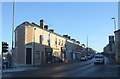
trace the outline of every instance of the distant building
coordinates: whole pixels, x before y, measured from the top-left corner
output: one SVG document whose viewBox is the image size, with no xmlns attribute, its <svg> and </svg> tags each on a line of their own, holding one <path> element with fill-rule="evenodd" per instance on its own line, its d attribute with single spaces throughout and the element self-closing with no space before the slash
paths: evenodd
<svg viewBox="0 0 120 79">
<path fill-rule="evenodd" d="M 67 59 L 72 60 L 72 59 L 76 59 L 76 56 L 79 51 L 81 47 L 80 42 L 79 42 L 75 40 L 70 39 L 70 36 L 66 35 L 62 36 L 56 33 L 55 33 L 53 29 L 48 29 L 48 25 L 44 25 L 44 20 L 40 20 L 40 25 L 38 25 L 34 23 L 25 22 L 19 25 L 15 30 L 15 41 L 14 56 L 14 60 L 15 66 L 26 65 L 38 65 L 44 63 L 52 63 L 52 56 L 54 56 L 58 57 L 63 60 Z M 83 47 L 81 48 L 83 49 L 85 48 Z"/>
<path fill-rule="evenodd" d="M 120 63 L 120 29 L 114 32 L 115 34 L 115 57 L 117 62 Z"/>
<path fill-rule="evenodd" d="M 109 43 L 105 46 L 103 50 L 104 50 L 104 54 L 106 54 L 110 55 L 110 54 L 114 56 L 115 54 L 115 45 L 114 36 L 109 36 Z"/>
<path fill-rule="evenodd" d="M 113 33 L 115 33 L 115 56 L 117 63 L 120 63 L 120 0 L 118 3 L 118 30 L 117 30 Z"/>
</svg>

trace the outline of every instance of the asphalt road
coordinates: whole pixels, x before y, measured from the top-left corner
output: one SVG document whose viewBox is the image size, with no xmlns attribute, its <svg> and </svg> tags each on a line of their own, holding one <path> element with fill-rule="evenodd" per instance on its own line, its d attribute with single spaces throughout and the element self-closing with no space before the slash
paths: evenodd
<svg viewBox="0 0 120 79">
<path fill-rule="evenodd" d="M 119 68 L 120 66 L 119 66 L 112 64 L 108 64 L 108 60 L 109 62 L 108 58 L 105 58 L 105 61 L 106 59 L 104 66 L 103 64 L 99 64 L 95 65 L 93 60 L 95 59 L 90 59 L 86 61 L 81 61 L 68 64 L 63 64 L 53 65 L 42 67 L 38 68 L 40 69 L 35 70 L 20 72 L 7 73 L 3 73 L 3 77 L 120 77 L 120 68 Z"/>
</svg>

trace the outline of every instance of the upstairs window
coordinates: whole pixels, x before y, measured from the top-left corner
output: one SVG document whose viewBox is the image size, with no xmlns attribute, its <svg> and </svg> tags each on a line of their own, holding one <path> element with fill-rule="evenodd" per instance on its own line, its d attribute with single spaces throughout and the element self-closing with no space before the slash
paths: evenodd
<svg viewBox="0 0 120 79">
<path fill-rule="evenodd" d="M 48 46 L 50 46 L 50 37 L 47 38 Z"/>
<path fill-rule="evenodd" d="M 59 41 L 59 46 L 61 42 L 60 43 L 60 38 Z"/>
<path fill-rule="evenodd" d="M 41 44 L 44 40 L 44 36 L 42 35 L 40 35 L 40 42 Z"/>
<path fill-rule="evenodd" d="M 55 45 L 57 45 L 57 37 L 55 40 Z"/>
<path fill-rule="evenodd" d="M 50 43 L 50 37 L 47 38 L 48 43 Z"/>
</svg>

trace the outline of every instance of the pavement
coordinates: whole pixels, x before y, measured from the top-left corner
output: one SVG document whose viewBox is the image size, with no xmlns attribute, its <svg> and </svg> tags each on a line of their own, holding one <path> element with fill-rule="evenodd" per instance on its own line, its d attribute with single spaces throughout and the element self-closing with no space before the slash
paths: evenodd
<svg viewBox="0 0 120 79">
<path fill-rule="evenodd" d="M 70 61 L 72 62 L 64 63 L 49 63 L 36 66 L 32 67 L 34 66 L 22 67 L 10 68 L 2 69 L 3 74 L 4 73 L 11 72 L 17 72 L 26 71 L 39 69 L 44 67 L 51 66 L 56 66 L 66 64 L 71 64 L 76 62 L 78 61 Z"/>
<path fill-rule="evenodd" d="M 3 68 L 2 72 L 16 72 L 25 71 L 32 70 L 39 69 L 39 67 L 18 67 L 16 68 L 4 69 Z"/>
</svg>

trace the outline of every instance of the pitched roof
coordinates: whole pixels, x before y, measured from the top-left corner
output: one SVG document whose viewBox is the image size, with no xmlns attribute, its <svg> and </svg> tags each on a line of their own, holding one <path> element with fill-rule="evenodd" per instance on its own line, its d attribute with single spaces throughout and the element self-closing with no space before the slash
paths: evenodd
<svg viewBox="0 0 120 79">
<path fill-rule="evenodd" d="M 15 31 L 16 31 L 18 27 L 25 26 L 32 26 L 32 24 L 31 24 L 27 21 L 24 22 L 16 27 Z"/>
<path fill-rule="evenodd" d="M 34 26 L 46 31 L 51 32 L 49 30 L 44 29 L 40 28 L 40 26 L 34 23 L 35 22 L 30 23 L 27 21 L 24 22 L 16 27 L 15 31 L 16 31 L 18 27 L 25 26 L 33 26 L 34 28 Z M 54 34 L 61 37 L 74 42 L 76 41 L 74 40 L 66 38 L 61 35 L 54 32 L 52 32 Z M 78 42 L 76 42 L 76 43 L 77 43 Z"/>
</svg>

